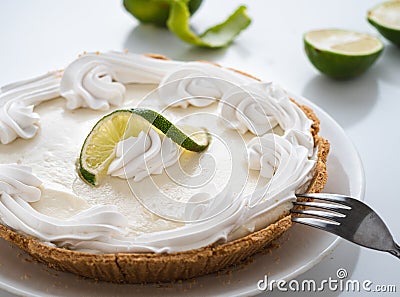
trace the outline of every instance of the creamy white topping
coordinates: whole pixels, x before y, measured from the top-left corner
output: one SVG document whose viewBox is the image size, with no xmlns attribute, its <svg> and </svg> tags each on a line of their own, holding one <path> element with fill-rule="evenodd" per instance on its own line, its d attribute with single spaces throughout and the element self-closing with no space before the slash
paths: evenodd
<svg viewBox="0 0 400 297">
<path fill-rule="evenodd" d="M 116 149 L 116 157 L 111 163 L 108 169 L 108 174 L 125 179 L 130 179 L 132 178 L 135 183 L 152 174 L 161 174 L 164 168 L 166 168 L 176 163 L 179 158 L 179 150 L 176 144 L 168 137 L 161 139 L 159 134 L 152 128 L 149 128 L 147 133 L 143 131 L 136 137 L 130 137 L 119 142 Z"/>
<path fill-rule="evenodd" d="M 102 245 L 106 252 L 110 243 L 120 240 L 126 232 L 122 227 L 127 226 L 127 221 L 125 217 L 118 212 L 115 206 L 106 206 L 102 205 L 89 207 L 75 215 L 66 219 L 59 219 L 42 214 L 33 208 L 29 202 L 38 202 L 41 198 L 42 192 L 50 191 L 52 195 L 62 195 L 62 193 L 55 190 L 51 190 L 41 187 L 42 182 L 32 174 L 30 168 L 22 165 L 12 164 L 0 164 L 0 201 L 1 221 L 10 227 L 26 234 L 40 239 L 47 242 L 51 242 L 64 247 L 73 247 L 78 243 L 85 249 L 91 249 L 92 241 L 98 242 L 97 245 Z M 115 250 L 107 250 L 111 252 Z"/>
<path fill-rule="evenodd" d="M 230 233 L 237 226 L 243 223 L 244 216 L 246 208 L 246 200 L 239 196 L 234 196 L 230 191 L 225 191 L 216 197 L 213 197 L 202 203 L 195 203 L 195 206 L 191 205 L 194 199 L 188 202 L 187 206 L 191 210 L 185 213 L 188 215 L 187 219 L 191 219 L 184 226 L 170 230 L 146 234 L 142 235 L 137 238 L 136 243 L 142 244 L 147 247 L 151 247 L 151 251 L 162 252 L 166 252 L 183 251 L 197 248 L 217 242 L 226 242 Z"/>
<path fill-rule="evenodd" d="M 7 85 L 1 88 L 0 97 L 0 143 L 7 144 L 13 141 L 18 137 L 29 139 L 34 137 L 38 131 L 39 115 L 33 112 L 34 107 L 45 101 L 59 96 L 59 84 L 61 73 L 56 71 L 31 79 Z"/>
<path fill-rule="evenodd" d="M 97 110 L 109 110 L 110 104 L 118 106 L 122 104 L 125 94 L 125 83 L 158 83 L 167 71 L 181 64 L 182 63 L 169 60 L 155 59 L 135 54 L 116 52 L 108 53 L 88 53 L 77 59 L 66 68 L 60 86 L 60 92 L 63 97 L 67 99 L 67 109 L 76 109 L 82 107 L 88 107 Z"/>
<path fill-rule="evenodd" d="M 85 55 L 68 66 L 61 81 L 61 94 L 67 98 L 67 108 L 89 107 L 96 110 L 120 104 L 127 108 L 141 104 L 160 112 L 168 105 L 183 107 L 187 109 L 165 109 L 168 116 L 180 124 L 207 128 L 213 136 L 213 141 L 206 152 L 199 154 L 181 150 L 168 137 L 162 137 L 152 129 L 119 142 L 116 147 L 116 156 L 109 167 L 108 174 L 128 180 L 109 177 L 100 188 L 93 188 L 85 184 L 76 176 L 74 164 L 84 137 L 104 112 L 79 110 L 72 112 L 65 111 L 58 100 L 41 105 L 44 129 L 33 149 L 15 142 L 10 152 L 0 149 L 0 162 L 20 162 L 30 165 L 46 183 L 38 192 L 40 182 L 29 173 L 29 178 L 12 175 L 17 182 L 6 178 L 16 165 L 0 165 L 1 221 L 12 228 L 51 244 L 78 250 L 96 252 L 172 252 L 198 248 L 217 242 L 232 240 L 260 229 L 275 221 L 290 210 L 296 191 L 304 191 L 312 177 L 316 154 L 310 129 L 312 123 L 298 106 L 294 104 L 283 90 L 274 84 L 255 82 L 248 77 L 214 65 L 196 62 L 188 63 L 158 60 L 130 54 L 110 53 Z M 126 83 L 161 83 L 157 93 L 159 101 L 138 97 L 139 84 L 132 87 L 134 91 L 128 96 Z M 6 115 L 0 113 L 0 125 L 9 124 L 7 115 L 11 114 L 15 122 L 19 122 L 18 107 L 12 107 Z M 32 94 L 43 93 L 44 88 L 25 91 L 24 96 L 39 99 L 22 101 L 32 105 L 42 101 Z M 23 82 L 1 89 L 4 94 L 16 88 L 26 89 L 31 82 Z M 56 190 L 47 182 L 62 184 L 62 190 Z M 278 125 L 283 132 L 277 136 L 274 131 Z M 31 124 L 37 128 L 37 116 Z M 203 108 L 191 110 L 190 105 Z M 58 93 L 58 82 L 53 82 Z"/>
<path fill-rule="evenodd" d="M 295 193 L 306 191 L 308 184 L 312 177 L 312 171 L 316 162 L 316 153 L 310 160 L 308 157 L 308 150 L 301 146 L 293 146 L 286 138 L 271 133 L 260 137 L 255 137 L 248 143 L 249 165 L 251 170 L 260 170 L 260 179 L 255 188 L 254 192 L 242 198 L 247 201 L 247 205 L 244 216 L 245 218 L 241 223 L 236 225 L 234 231 L 229 234 L 228 240 L 235 239 L 260 229 L 269 224 L 275 222 L 271 219 L 278 217 L 283 213 L 287 213 L 292 208 L 292 202 L 296 200 Z M 264 177 L 268 182 L 263 181 Z"/>
<path fill-rule="evenodd" d="M 304 146 L 308 149 L 311 156 L 314 145 L 310 131 L 312 121 L 305 116 L 303 111 L 296 105 L 292 102 L 284 90 L 274 83 L 252 83 L 234 87 L 224 94 L 219 103 L 220 112 L 226 126 L 232 129 L 236 129 L 243 134 L 249 131 L 254 134 L 261 136 L 268 132 L 278 125 L 284 130 L 285 136 L 293 143 Z"/>
<path fill-rule="evenodd" d="M 305 147 L 298 145 L 294 145 L 285 138 L 281 136 L 273 134 L 267 134 L 261 137 L 255 137 L 248 143 L 249 161 L 250 168 L 254 170 L 260 170 L 260 176 L 271 179 L 269 183 L 257 187 L 251 198 L 251 205 L 256 205 L 260 201 L 269 200 L 273 197 L 277 197 L 295 199 L 294 192 L 307 182 L 307 178 L 309 173 L 315 164 L 315 160 L 308 158 L 308 151 Z"/>
<path fill-rule="evenodd" d="M 0 164 L 0 191 L 1 195 L 5 194 L 13 197 L 14 198 L 19 198 L 27 202 L 34 202 L 40 200 L 41 192 L 39 186 L 42 184 L 40 180 L 33 175 L 30 168 L 26 166 L 14 164 Z"/>
<path fill-rule="evenodd" d="M 199 107 L 203 107 L 211 104 L 215 101 L 221 98 L 226 91 L 233 86 L 243 84 L 252 80 L 250 78 L 236 73 L 232 71 L 212 64 L 201 62 L 189 62 L 173 69 L 164 76 L 160 83 L 158 90 L 160 98 L 165 105 L 169 106 L 186 108 L 190 105 Z"/>
<path fill-rule="evenodd" d="M 262 135 L 272 130 L 278 123 L 278 118 L 280 118 L 279 109 L 282 105 L 278 102 L 278 98 L 269 95 L 269 90 L 272 84 L 262 83 L 254 83 L 243 85 L 231 88 L 228 92 L 225 92 L 219 103 L 219 107 L 221 115 L 224 120 L 223 123 L 230 128 L 238 130 L 243 134 L 249 131 L 256 135 Z"/>
</svg>

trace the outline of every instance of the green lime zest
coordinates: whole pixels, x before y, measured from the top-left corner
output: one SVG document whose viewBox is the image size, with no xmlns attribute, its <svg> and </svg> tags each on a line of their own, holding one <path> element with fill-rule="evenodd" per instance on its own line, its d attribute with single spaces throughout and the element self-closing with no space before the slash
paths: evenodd
<svg viewBox="0 0 400 297">
<path fill-rule="evenodd" d="M 161 131 L 164 135 L 170 138 L 177 144 L 183 148 L 187 150 L 195 152 L 199 152 L 203 151 L 208 147 L 211 140 L 210 134 L 205 130 L 203 136 L 205 136 L 200 144 L 187 135 L 173 124 L 167 119 L 163 116 L 155 111 L 148 109 L 142 109 L 136 108 L 129 110 L 133 113 L 140 116 L 146 120 L 154 127 Z M 197 140 L 201 140 L 199 136 Z"/>
<path fill-rule="evenodd" d="M 105 116 L 96 123 L 86 138 L 82 147 L 78 163 L 78 172 L 81 178 L 88 183 L 95 186 L 99 185 L 101 178 L 106 175 L 109 166 L 114 159 L 117 144 L 121 141 L 133 136 L 134 137 L 138 136 L 140 132 L 153 128 L 159 133 L 164 135 L 186 150 L 200 152 L 204 150 L 209 146 L 211 139 L 210 134 L 205 130 L 195 133 L 189 136 L 163 116 L 155 111 L 148 109 L 134 108 L 125 110 L 117 110 Z"/>
<path fill-rule="evenodd" d="M 196 35 L 190 28 L 189 22 L 190 14 L 187 3 L 187 0 L 176 0 L 171 5 L 169 17 L 167 21 L 167 25 L 170 31 L 172 32 L 182 40 L 190 44 L 203 47 L 214 48 L 219 48 L 224 47 L 231 43 L 238 34 L 249 26 L 251 22 L 251 18 L 246 13 L 246 6 L 241 6 L 234 11 L 225 21 L 210 28 L 200 35 Z"/>
</svg>

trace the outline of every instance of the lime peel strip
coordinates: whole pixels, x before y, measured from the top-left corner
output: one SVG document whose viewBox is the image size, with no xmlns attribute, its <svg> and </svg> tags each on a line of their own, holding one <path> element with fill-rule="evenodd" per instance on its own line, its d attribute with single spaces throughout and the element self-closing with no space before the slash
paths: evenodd
<svg viewBox="0 0 400 297">
<path fill-rule="evenodd" d="M 190 151 L 196 152 L 200 152 L 204 150 L 209 146 L 211 139 L 210 134 L 205 130 L 204 130 L 207 140 L 205 144 L 199 144 L 170 122 L 170 121 L 160 114 L 152 110 L 135 108 L 128 111 L 140 116 L 149 122 L 153 126 L 162 132 L 166 136 L 168 137 L 180 146 Z"/>
<path fill-rule="evenodd" d="M 122 110 L 117 110 L 105 116 L 96 123 L 91 131 L 86 138 L 80 153 L 78 171 L 80 177 L 89 184 L 97 186 L 99 183 L 99 176 L 104 175 L 108 168 L 110 161 L 112 160 L 113 154 L 107 156 L 100 165 L 93 169 L 89 169 L 88 166 L 85 166 L 83 160 L 85 155 L 85 150 L 89 144 L 88 142 L 91 138 L 91 134 L 95 132 L 98 125 L 101 125 L 102 122 L 117 113 L 124 113 L 128 112 L 139 116 L 143 118 L 155 128 L 163 133 L 167 137 L 168 137 L 178 145 L 187 150 L 195 152 L 200 152 L 205 150 L 209 145 L 211 141 L 211 135 L 204 129 L 206 140 L 205 144 L 200 144 L 195 141 L 178 128 L 162 115 L 152 110 L 137 108 Z M 130 136 L 128 135 L 124 135 L 119 141 Z M 101 168 L 101 170 L 96 170 L 97 168 Z"/>
<path fill-rule="evenodd" d="M 210 28 L 200 35 L 196 35 L 190 28 L 189 22 L 190 14 L 186 0 L 174 0 L 171 6 L 169 17 L 167 21 L 167 25 L 170 31 L 172 32 L 182 40 L 193 45 L 211 48 L 219 48 L 227 46 L 239 33 L 250 25 L 251 21 L 250 17 L 246 13 L 246 6 L 239 6 L 225 21 Z"/>
</svg>

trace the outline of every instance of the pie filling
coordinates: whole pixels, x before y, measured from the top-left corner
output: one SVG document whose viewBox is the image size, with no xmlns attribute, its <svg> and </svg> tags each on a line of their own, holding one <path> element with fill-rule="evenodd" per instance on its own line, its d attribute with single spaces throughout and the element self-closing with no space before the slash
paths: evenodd
<svg viewBox="0 0 400 297">
<path fill-rule="evenodd" d="M 310 129 L 312 122 L 278 85 L 259 81 L 234 71 L 204 62 L 178 62 L 125 53 L 112 52 L 101 54 L 85 54 L 72 63 L 62 72 L 51 72 L 43 76 L 2 87 L 0 96 L 0 222 L 12 229 L 53 246 L 94 253 L 139 252 L 172 252 L 189 250 L 236 239 L 270 225 L 289 212 L 297 192 L 304 192 L 313 176 L 317 155 Z M 115 149 L 116 155 L 100 185 L 96 188 L 84 182 L 77 173 L 77 162 L 83 142 L 97 121 L 114 110 L 141 107 L 157 111 L 183 130 L 194 131 L 206 128 L 212 139 L 208 148 L 200 154 L 185 150 L 153 129 L 119 143 Z"/>
</svg>

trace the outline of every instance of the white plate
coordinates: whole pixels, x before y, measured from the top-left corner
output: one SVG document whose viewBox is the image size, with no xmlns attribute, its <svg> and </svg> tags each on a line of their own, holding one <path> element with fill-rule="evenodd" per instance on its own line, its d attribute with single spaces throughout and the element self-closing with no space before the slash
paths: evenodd
<svg viewBox="0 0 400 297">
<path fill-rule="evenodd" d="M 308 270 L 319 262 L 324 256 L 332 251 L 339 241 L 337 237 L 325 232 L 301 225 L 296 225 L 279 240 L 280 247 L 256 256 L 249 263 L 241 265 L 230 271 L 214 274 L 175 284 L 123 285 L 95 281 L 81 278 L 69 273 L 58 272 L 48 268 L 44 265 L 31 261 L 28 255 L 4 240 L 0 240 L 0 287 L 15 294 L 27 296 L 100 296 L 126 296 L 131 295 L 150 296 L 216 296 L 244 296 L 255 295 L 260 292 L 257 288 L 257 282 L 267 274 L 270 279 L 284 279 L 289 280 Z M 309 101 L 296 96 L 296 100 L 313 108 L 321 122 L 321 135 L 329 139 L 331 146 L 328 162 L 329 179 L 325 191 L 351 195 L 362 199 L 364 194 L 364 175 L 362 165 L 356 150 L 339 125 L 327 114 Z"/>
</svg>

